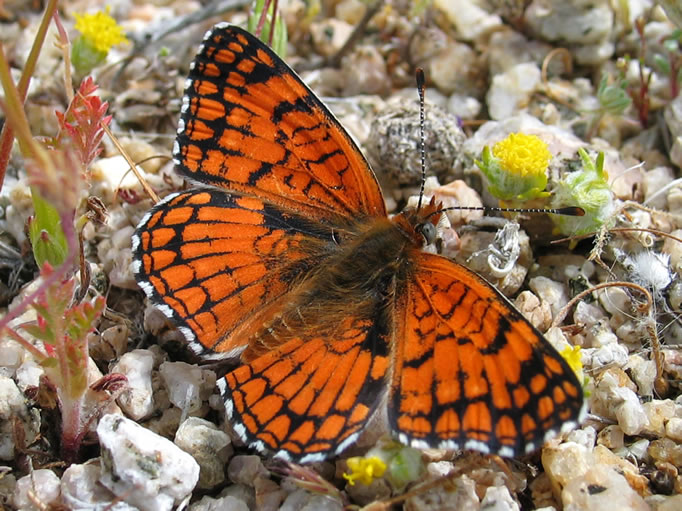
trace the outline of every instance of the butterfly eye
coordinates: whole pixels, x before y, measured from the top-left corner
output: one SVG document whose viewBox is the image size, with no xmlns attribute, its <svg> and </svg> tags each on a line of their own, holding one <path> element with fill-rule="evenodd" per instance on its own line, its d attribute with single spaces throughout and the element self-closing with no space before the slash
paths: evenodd
<svg viewBox="0 0 682 511">
<path fill-rule="evenodd" d="M 418 230 L 424 237 L 427 245 L 434 243 L 436 239 L 437 235 L 437 229 L 435 225 L 429 222 L 425 222 L 427 223 L 421 224 L 418 228 Z"/>
</svg>

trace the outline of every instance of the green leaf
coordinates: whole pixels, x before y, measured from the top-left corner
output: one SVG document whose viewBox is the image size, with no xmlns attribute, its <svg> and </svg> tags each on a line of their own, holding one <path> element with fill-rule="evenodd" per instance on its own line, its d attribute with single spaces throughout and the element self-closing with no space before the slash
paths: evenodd
<svg viewBox="0 0 682 511">
<path fill-rule="evenodd" d="M 75 306 L 66 311 L 66 330 L 68 335 L 72 341 L 79 341 L 85 339 L 88 333 L 94 329 L 94 323 L 104 310 L 105 301 L 103 297 L 98 297 L 91 303 L 85 302 Z"/>
<path fill-rule="evenodd" d="M 47 262 L 54 267 L 61 265 L 66 259 L 68 252 L 68 243 L 61 226 L 61 221 L 58 211 L 49 203 L 41 197 L 37 189 L 32 188 L 32 196 L 35 214 L 29 222 L 29 236 L 32 246 L 35 259 L 40 268 Z"/>
</svg>

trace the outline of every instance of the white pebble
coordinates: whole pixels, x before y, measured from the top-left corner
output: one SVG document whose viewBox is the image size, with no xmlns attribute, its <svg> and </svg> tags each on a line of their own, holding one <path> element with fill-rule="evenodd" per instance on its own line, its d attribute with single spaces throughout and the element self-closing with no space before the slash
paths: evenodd
<svg viewBox="0 0 682 511">
<path fill-rule="evenodd" d="M 486 490 L 485 494 L 481 502 L 481 509 L 485 509 L 487 511 L 519 511 L 520 508 L 518 503 L 511 496 L 507 487 L 505 486 L 489 486 Z"/>
<path fill-rule="evenodd" d="M 142 511 L 169 511 L 190 495 L 199 478 L 199 466 L 192 456 L 185 452 L 170 441 L 119 415 L 109 414 L 100 419 L 97 431 L 102 452 L 101 459 L 102 475 L 99 481 L 122 500 L 137 507 Z"/>
<path fill-rule="evenodd" d="M 128 381 L 128 389 L 116 400 L 128 417 L 138 421 L 147 417 L 154 412 L 154 406 L 152 382 L 152 370 L 154 362 L 154 355 L 148 350 L 138 349 L 124 354 L 116 365 L 112 368 L 112 372 L 124 374 Z"/>
<path fill-rule="evenodd" d="M 649 507 L 641 496 L 630 487 L 626 478 L 613 467 L 605 464 L 599 464 L 592 467 L 582 476 L 569 481 L 561 493 L 561 498 L 564 511 L 602 511 L 606 509 L 625 509 L 635 511 L 649 511 Z"/>
<path fill-rule="evenodd" d="M 510 117 L 527 106 L 533 93 L 541 82 L 541 71 L 535 63 L 521 63 L 501 74 L 495 75 L 486 95 L 486 100 L 490 117 L 494 120 L 502 120 Z"/>
<path fill-rule="evenodd" d="M 159 372 L 165 384 L 171 403 L 180 409 L 185 413 L 190 414 L 199 410 L 204 399 L 208 399 L 215 386 L 215 373 L 183 362 L 165 362 L 159 367 Z"/>
<path fill-rule="evenodd" d="M 53 504 L 57 505 L 59 503 L 60 491 L 60 481 L 56 474 L 52 471 L 47 469 L 39 469 L 21 478 L 17 481 L 13 497 L 13 503 L 16 508 L 25 511 L 38 511 L 46 508 Z M 43 507 L 39 507 L 36 503 L 40 503 Z"/>
</svg>

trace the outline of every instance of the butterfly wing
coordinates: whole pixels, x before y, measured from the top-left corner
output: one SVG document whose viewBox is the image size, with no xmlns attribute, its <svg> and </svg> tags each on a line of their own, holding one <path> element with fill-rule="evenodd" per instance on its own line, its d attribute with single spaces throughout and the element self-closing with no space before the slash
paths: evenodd
<svg viewBox="0 0 682 511">
<path fill-rule="evenodd" d="M 572 369 L 544 338 L 502 295 L 475 273 L 442 257 L 420 253 L 415 255 L 416 269 L 396 305 L 395 359 L 388 413 L 390 427 L 404 443 L 419 447 L 468 448 L 509 457 L 525 454 L 539 448 L 548 437 L 560 430 L 576 427 L 583 406 L 582 389 Z"/>
<path fill-rule="evenodd" d="M 191 67 L 174 152 L 175 163 L 184 175 L 197 181 L 261 198 L 284 208 L 302 212 L 332 222 L 338 217 L 385 216 L 386 210 L 379 186 L 373 173 L 358 148 L 335 118 L 298 77 L 276 54 L 251 34 L 237 27 L 223 23 L 215 26 L 206 36 Z"/>
<path fill-rule="evenodd" d="M 254 333 L 262 329 L 281 307 L 288 292 L 313 268 L 318 266 L 324 249 L 333 239 L 332 229 L 252 197 L 243 197 L 206 187 L 171 195 L 155 206 L 142 220 L 133 237 L 134 270 L 137 281 L 152 302 L 177 324 L 197 354 L 220 357 L 236 355 Z"/>
<path fill-rule="evenodd" d="M 347 317 L 339 321 L 337 330 L 324 336 L 295 337 L 278 347 L 239 367 L 218 382 L 226 404 L 227 414 L 235 430 L 245 443 L 262 451 L 275 452 L 273 456 L 301 463 L 320 461 L 341 452 L 354 442 L 365 427 L 385 394 L 385 381 L 389 360 L 389 347 L 386 340 L 387 322 L 380 319 L 385 315 L 377 309 L 372 320 L 365 317 Z"/>
</svg>

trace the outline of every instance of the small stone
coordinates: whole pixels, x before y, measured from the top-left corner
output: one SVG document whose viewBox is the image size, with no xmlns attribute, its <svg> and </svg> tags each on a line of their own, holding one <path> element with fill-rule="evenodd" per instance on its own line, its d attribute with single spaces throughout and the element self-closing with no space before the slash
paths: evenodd
<svg viewBox="0 0 682 511">
<path fill-rule="evenodd" d="M 206 399 L 212 394 L 215 387 L 216 377 L 215 372 L 182 362 L 163 362 L 159 368 L 159 372 L 165 384 L 171 403 L 186 413 L 191 414 L 197 413 Z"/>
<path fill-rule="evenodd" d="M 576 324 L 584 325 L 587 327 L 591 327 L 606 319 L 606 314 L 599 307 L 584 301 L 579 301 L 573 314 L 573 319 Z"/>
<path fill-rule="evenodd" d="M 447 108 L 448 112 L 457 117 L 464 120 L 474 119 L 478 117 L 482 108 L 482 104 L 477 98 L 461 94 L 454 92 L 456 93 L 451 94 L 447 103 Z"/>
<path fill-rule="evenodd" d="M 443 12 L 455 27 L 459 37 L 466 41 L 473 41 L 502 28 L 503 24 L 501 18 L 496 14 L 492 14 L 483 9 L 480 4 L 466 0 L 434 0 L 434 6 Z"/>
<path fill-rule="evenodd" d="M 608 465 L 600 464 L 592 467 L 581 476 L 575 478 L 567 483 L 561 494 L 564 511 L 602 511 L 606 509 L 626 509 L 634 511 L 650 511 L 648 506 L 641 496 L 632 489 L 624 476 Z"/>
<path fill-rule="evenodd" d="M 534 32 L 549 41 L 560 41 L 564 44 L 568 43 L 581 45 L 598 43 L 607 39 L 611 33 L 614 19 L 614 14 L 607 0 L 601 0 L 567 3 L 560 0 L 535 0 L 530 3 L 525 12 L 524 20 Z"/>
<path fill-rule="evenodd" d="M 590 346 L 594 348 L 602 348 L 610 345 L 614 345 L 618 343 L 618 339 L 611 329 L 606 319 L 601 319 L 588 328 L 585 337 Z M 579 323 L 576 319 L 575 323 Z"/>
<path fill-rule="evenodd" d="M 594 370 L 600 369 L 606 367 L 621 367 L 625 366 L 628 360 L 628 348 L 618 343 L 608 343 L 600 348 L 589 348 L 583 350 L 583 363 L 587 366 Z"/>
<path fill-rule="evenodd" d="M 410 511 L 450 509 L 460 511 L 477 511 L 481 509 L 480 500 L 476 492 L 476 482 L 465 474 L 446 485 L 439 485 L 429 490 L 428 492 L 418 493 L 405 500 L 404 511 Z"/>
<path fill-rule="evenodd" d="M 528 285 L 534 293 L 543 301 L 547 302 L 550 306 L 552 311 L 552 315 L 556 316 L 561 309 L 568 303 L 568 297 L 566 288 L 563 284 L 542 276 L 531 278 Z"/>
<path fill-rule="evenodd" d="M 649 457 L 648 450 L 650 446 L 650 440 L 646 439 L 640 439 L 627 446 L 627 451 L 634 456 L 637 460 L 642 462 L 646 461 Z"/>
<path fill-rule="evenodd" d="M 503 486 L 492 486 L 487 488 L 484 496 L 481 502 L 481 508 L 487 511 L 519 511 L 520 507 L 518 503 L 511 496 L 507 487 Z"/>
<path fill-rule="evenodd" d="M 431 78 L 440 92 L 447 95 L 456 92 L 472 95 L 478 92 L 475 88 L 475 81 L 471 78 L 481 73 L 479 60 L 475 51 L 467 44 L 458 42 L 446 37 L 444 46 L 426 63 L 425 71 L 427 76 Z"/>
<path fill-rule="evenodd" d="M 23 347 L 13 340 L 9 339 L 4 339 L 0 341 L 0 375 L 12 378 L 16 370 L 21 366 L 25 359 L 27 354 L 26 350 Z"/>
<path fill-rule="evenodd" d="M 278 511 L 342 511 L 344 507 L 342 502 L 330 496 L 326 495 L 313 494 L 301 489 L 289 494 Z"/>
<path fill-rule="evenodd" d="M 552 322 L 551 306 L 545 301 L 541 302 L 539 298 L 530 291 L 524 290 L 519 294 L 514 302 L 516 307 L 532 325 L 536 327 L 539 331 L 544 332 L 548 330 Z"/>
<path fill-rule="evenodd" d="M 173 407 L 161 407 L 163 411 L 160 417 L 153 417 L 144 423 L 144 426 L 151 431 L 163 437 L 170 438 L 174 436 L 178 428 L 183 417 L 183 412 L 179 408 Z M 155 400 L 158 401 L 157 397 L 162 393 L 158 392 L 155 396 Z"/>
<path fill-rule="evenodd" d="M 641 474 L 637 465 L 626 459 L 615 454 L 605 446 L 599 445 L 593 450 L 594 459 L 594 463 L 612 467 L 615 470 L 624 475 L 630 487 L 642 496 L 647 494 L 649 490 L 649 482 L 646 476 Z"/>
<path fill-rule="evenodd" d="M 571 481 L 585 474 L 589 469 L 592 464 L 592 455 L 589 449 L 579 444 L 572 442 L 567 442 L 555 447 L 550 445 L 546 446 L 542 451 L 542 464 L 550 480 L 553 492 L 556 497 L 560 496 L 563 488 Z"/>
<path fill-rule="evenodd" d="M 611 449 L 615 449 L 624 447 L 624 434 L 621 428 L 617 425 L 609 425 L 600 431 L 597 438 L 597 443 Z"/>
<path fill-rule="evenodd" d="M 0 376 L 0 460 L 12 461 L 15 456 L 15 435 L 14 430 L 15 424 L 14 420 L 17 419 L 21 425 L 24 431 L 26 445 L 30 445 L 35 440 L 40 428 L 40 416 L 27 406 L 26 400 L 14 381 L 10 378 L 5 376 Z"/>
<path fill-rule="evenodd" d="M 118 140 L 124 149 L 134 162 L 142 162 L 138 164 L 147 172 L 153 174 L 157 174 L 164 162 L 163 158 L 158 158 L 158 149 L 153 146 L 149 143 L 137 137 L 133 138 L 123 137 Z"/>
<path fill-rule="evenodd" d="M 486 95 L 486 101 L 491 119 L 496 120 L 502 120 L 510 117 L 528 106 L 531 96 L 541 82 L 541 71 L 535 63 L 523 63 L 517 65 L 505 72 L 494 76 L 490 87 Z"/>
<path fill-rule="evenodd" d="M 367 45 L 363 45 L 358 47 L 350 54 L 342 59 L 341 64 L 341 70 L 349 79 L 345 82 L 342 94 L 344 96 L 354 96 L 364 94 L 371 94 L 386 95 L 388 86 L 392 82 L 387 76 L 387 72 L 385 60 L 379 51 L 375 46 Z"/>
<path fill-rule="evenodd" d="M 179 447 L 190 454 L 200 466 L 200 472 L 198 488 L 203 489 L 209 489 L 222 484 L 225 480 L 224 466 L 232 453 L 230 438 L 226 433 L 218 429 L 213 423 L 197 417 L 189 417 L 181 424 L 176 433 L 174 441 Z"/>
<path fill-rule="evenodd" d="M 88 339 L 89 355 L 96 361 L 110 361 L 118 359 L 125 353 L 128 342 L 128 327 L 124 324 L 119 324 L 105 329 L 101 332 L 94 332 L 89 335 Z"/>
<path fill-rule="evenodd" d="M 637 386 L 639 396 L 653 396 L 654 390 L 654 381 L 656 377 L 656 368 L 654 360 L 648 360 L 637 354 L 633 354 L 629 358 L 628 362 L 624 369 L 629 373 L 631 378 Z"/>
<path fill-rule="evenodd" d="M 614 378 L 618 374 L 614 369 L 605 371 L 596 385 L 592 405 L 594 412 L 616 420 L 625 434 L 630 435 L 635 435 L 641 432 L 649 423 L 647 415 L 635 392 Z M 625 376 L 626 381 L 630 380 Z"/>
<path fill-rule="evenodd" d="M 666 462 L 676 466 L 677 467 L 682 467 L 682 445 L 680 445 L 668 438 L 661 438 L 651 442 L 648 449 L 648 454 L 657 462 Z"/>
<path fill-rule="evenodd" d="M 39 469 L 34 471 L 30 474 L 21 478 L 17 481 L 13 496 L 13 504 L 15 508 L 24 511 L 40 511 L 50 507 L 50 505 L 58 505 L 60 497 L 60 481 L 56 474 L 52 471 L 47 469 Z"/>
<path fill-rule="evenodd" d="M 585 447 L 589 450 L 592 450 L 595 445 L 597 437 L 596 430 L 591 426 L 586 426 L 581 429 L 576 429 L 571 431 L 566 435 L 565 440 L 567 442 L 574 442 Z"/>
<path fill-rule="evenodd" d="M 275 482 L 264 477 L 257 477 L 254 484 L 256 508 L 265 511 L 277 511 L 286 497 L 288 493 Z"/>
<path fill-rule="evenodd" d="M 109 414 L 100 419 L 97 429 L 101 450 L 101 474 L 100 482 L 123 501 L 135 506 L 142 511 L 169 511 L 190 495 L 199 478 L 199 466 L 193 458 L 170 441 L 153 433 L 120 415 Z"/>
<path fill-rule="evenodd" d="M 340 19 L 330 18 L 320 22 L 311 23 L 310 27 L 310 31 L 316 51 L 323 56 L 328 57 L 336 54 L 348 39 L 353 30 L 353 26 Z"/>
<path fill-rule="evenodd" d="M 660 497 L 662 500 L 658 502 L 656 506 L 650 506 L 655 511 L 679 511 L 682 507 L 682 495 L 678 494 L 679 495 L 667 496 L 656 495 L 656 497 Z"/>
<path fill-rule="evenodd" d="M 677 442 L 682 443 L 682 418 L 678 417 L 673 417 L 668 420 L 665 427 L 665 433 L 667 437 Z"/>
<path fill-rule="evenodd" d="M 621 315 L 630 309 L 631 300 L 625 289 L 618 287 L 609 287 L 599 294 L 600 303 L 606 312 L 612 315 L 618 314 Z"/>
<path fill-rule="evenodd" d="M 112 372 L 124 374 L 128 381 L 128 387 L 119 397 L 117 401 L 128 417 L 136 421 L 146 418 L 154 412 L 154 406 L 152 380 L 152 370 L 154 363 L 154 355 L 148 350 L 137 349 L 124 354 L 116 365 L 112 368 Z"/>
<path fill-rule="evenodd" d="M 190 505 L 189 510 L 192 511 L 249 511 L 250 509 L 246 503 L 232 496 L 227 496 L 219 498 L 215 498 L 207 496 L 204 496 L 201 500 Z"/>
<path fill-rule="evenodd" d="M 39 387 L 40 383 L 40 378 L 44 373 L 44 368 L 38 364 L 34 359 L 27 359 L 16 371 L 14 378 L 19 389 L 24 392 L 30 387 Z"/>
<path fill-rule="evenodd" d="M 343 0 L 336 4 L 335 13 L 336 17 L 352 25 L 358 24 L 366 12 L 367 6 L 362 0 Z"/>
<path fill-rule="evenodd" d="M 652 435 L 657 437 L 661 437 L 665 436 L 666 426 L 666 422 L 675 415 L 675 404 L 672 400 L 667 399 L 665 400 L 653 400 L 642 405 L 648 419 L 648 424 L 644 430 L 644 434 L 648 436 Z"/>
<path fill-rule="evenodd" d="M 354 485 L 346 484 L 345 489 L 352 501 L 363 506 L 375 501 L 379 501 L 391 497 L 391 488 L 386 479 L 380 478 L 376 478 L 368 485 L 364 484 L 360 482 L 356 482 Z"/>
<path fill-rule="evenodd" d="M 253 486 L 254 482 L 257 477 L 269 477 L 269 472 L 265 469 L 259 456 L 251 455 L 237 455 L 232 458 L 228 466 L 228 476 L 231 481 L 249 486 Z"/>
<path fill-rule="evenodd" d="M 660 209 L 667 209 L 666 194 L 657 193 L 664 187 L 674 180 L 675 176 L 673 171 L 670 167 L 662 166 L 658 166 L 644 173 L 643 185 L 644 199 L 648 207 Z"/>
<path fill-rule="evenodd" d="M 137 509 L 123 502 L 117 502 L 116 496 L 100 483 L 101 468 L 99 462 L 90 462 L 81 465 L 75 464 L 68 467 L 61 478 L 61 496 L 64 503 L 70 509 L 88 510 L 105 509 L 115 511 L 133 511 Z"/>
</svg>

